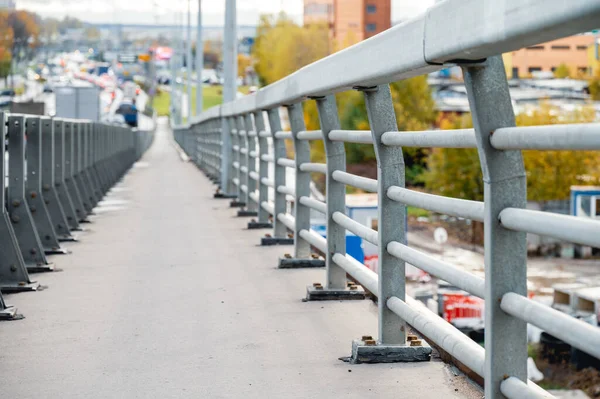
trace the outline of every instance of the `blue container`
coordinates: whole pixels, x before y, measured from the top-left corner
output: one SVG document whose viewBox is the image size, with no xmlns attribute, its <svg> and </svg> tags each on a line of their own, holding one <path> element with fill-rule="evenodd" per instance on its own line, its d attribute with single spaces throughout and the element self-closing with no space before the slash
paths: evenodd
<svg viewBox="0 0 600 399">
<path fill-rule="evenodd" d="M 362 263 L 364 262 L 364 252 L 362 248 L 362 238 L 351 233 L 347 231 L 346 234 L 346 252 L 357 260 Z M 321 235 L 321 236 L 326 237 L 326 225 L 312 225 L 311 228 Z"/>
</svg>

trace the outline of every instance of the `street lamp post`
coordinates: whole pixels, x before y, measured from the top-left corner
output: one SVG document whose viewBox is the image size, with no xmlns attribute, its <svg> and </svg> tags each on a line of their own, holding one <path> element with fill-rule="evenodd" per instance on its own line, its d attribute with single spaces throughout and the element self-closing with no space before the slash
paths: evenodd
<svg viewBox="0 0 600 399">
<path fill-rule="evenodd" d="M 187 120 L 189 124 L 192 116 L 192 70 L 193 72 L 192 63 L 191 38 L 191 0 L 187 0 L 188 7 L 187 14 L 187 24 L 186 47 L 186 66 L 187 88 Z M 197 86 L 197 90 L 199 89 Z"/>
<path fill-rule="evenodd" d="M 203 106 L 203 87 L 202 83 L 203 61 L 203 49 L 204 47 L 202 39 L 202 21 L 201 0 L 198 0 L 197 28 L 196 45 L 196 86 L 196 115 L 198 115 L 202 112 Z"/>
</svg>

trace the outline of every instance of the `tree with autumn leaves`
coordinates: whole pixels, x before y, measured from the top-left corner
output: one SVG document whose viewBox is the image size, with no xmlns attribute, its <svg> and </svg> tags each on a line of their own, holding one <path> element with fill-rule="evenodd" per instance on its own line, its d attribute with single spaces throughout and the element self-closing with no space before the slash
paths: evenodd
<svg viewBox="0 0 600 399">
<path fill-rule="evenodd" d="M 0 11 L 0 42 L 0 77 L 5 79 L 10 75 L 13 61 L 17 63 L 21 60 L 31 55 L 31 52 L 38 46 L 38 38 L 40 31 L 40 20 L 35 14 L 22 10 L 16 11 Z"/>
</svg>

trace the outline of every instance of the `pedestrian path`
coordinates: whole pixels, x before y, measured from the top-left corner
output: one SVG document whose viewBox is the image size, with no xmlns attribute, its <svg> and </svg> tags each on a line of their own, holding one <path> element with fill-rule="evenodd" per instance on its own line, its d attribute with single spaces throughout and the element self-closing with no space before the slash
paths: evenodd
<svg viewBox="0 0 600 399">
<path fill-rule="evenodd" d="M 258 247 L 262 232 L 243 229 L 247 220 L 235 217 L 226 200 L 212 199 L 213 185 L 193 164 L 181 160 L 163 120 L 151 149 L 107 196 L 77 242 L 67 244 L 73 253 L 51 258 L 62 271 L 33 275 L 47 290 L 9 295 L 5 299 L 27 316 L 24 320 L 0 323 L 0 398 L 264 398 L 474 398 L 482 395 L 461 376 L 455 376 L 445 364 L 435 358 L 429 363 L 405 364 L 350 365 L 337 359 L 349 355 L 352 338 L 377 334 L 376 306 L 370 301 L 330 302 L 301 302 L 306 286 L 323 278 L 323 270 L 276 270 L 277 259 L 286 252 L 286 247 Z"/>
</svg>

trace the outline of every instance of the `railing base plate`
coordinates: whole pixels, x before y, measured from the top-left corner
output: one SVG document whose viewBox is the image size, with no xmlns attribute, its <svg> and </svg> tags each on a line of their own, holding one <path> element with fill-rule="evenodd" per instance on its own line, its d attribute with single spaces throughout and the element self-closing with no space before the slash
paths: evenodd
<svg viewBox="0 0 600 399">
<path fill-rule="evenodd" d="M 235 208 L 241 208 L 246 206 L 245 202 L 237 201 L 239 200 L 234 200 L 230 202 L 230 207 Z"/>
<path fill-rule="evenodd" d="M 256 222 L 252 221 L 248 223 L 247 228 L 250 229 L 256 229 L 269 228 L 273 228 L 273 226 L 271 223 L 267 222 Z"/>
<path fill-rule="evenodd" d="M 224 199 L 233 199 L 237 197 L 236 195 L 232 194 L 219 193 L 215 193 L 213 196 L 213 198 Z"/>
<path fill-rule="evenodd" d="M 5 306 L 7 307 L 0 311 L 0 321 L 20 320 L 24 318 L 22 314 L 17 314 L 17 308 L 13 306 Z"/>
<path fill-rule="evenodd" d="M 308 268 L 312 268 L 325 267 L 325 261 L 321 259 L 311 259 L 289 258 L 279 258 L 279 262 L 278 267 L 280 269 L 289 269 Z"/>
<path fill-rule="evenodd" d="M 254 217 L 258 216 L 258 213 L 256 211 L 244 210 L 242 209 L 237 212 L 237 216 L 240 217 Z"/>
<path fill-rule="evenodd" d="M 292 238 L 287 238 L 267 237 L 261 237 L 261 246 L 285 245 L 293 245 L 294 243 L 294 239 Z"/>
<path fill-rule="evenodd" d="M 60 269 L 56 269 L 53 263 L 48 263 L 50 264 L 34 265 L 26 265 L 26 266 L 28 273 L 38 273 L 51 272 L 60 271 Z"/>
<path fill-rule="evenodd" d="M 76 237 L 72 236 L 59 236 L 58 239 L 59 242 L 74 242 L 78 241 Z"/>
<path fill-rule="evenodd" d="M 349 360 L 351 364 L 370 363 L 383 363 L 406 362 L 417 362 L 430 361 L 432 349 L 428 344 L 422 341 L 421 346 L 397 345 L 368 345 L 362 340 L 354 340 L 352 344 L 352 354 Z"/>
<path fill-rule="evenodd" d="M 69 254 L 69 252 L 67 249 L 63 248 L 53 248 L 51 249 L 45 249 L 44 251 L 46 255 L 67 254 Z"/>
<path fill-rule="evenodd" d="M 0 283 L 0 291 L 3 293 L 14 293 L 32 291 L 36 291 L 41 288 L 40 284 L 36 282 L 24 284 L 14 283 Z"/>
<path fill-rule="evenodd" d="M 312 301 L 335 300 L 364 300 L 366 297 L 364 289 L 360 286 L 356 286 L 352 289 L 348 288 L 344 289 L 329 289 L 320 287 L 313 286 L 307 286 L 307 293 L 305 301 Z"/>
</svg>

